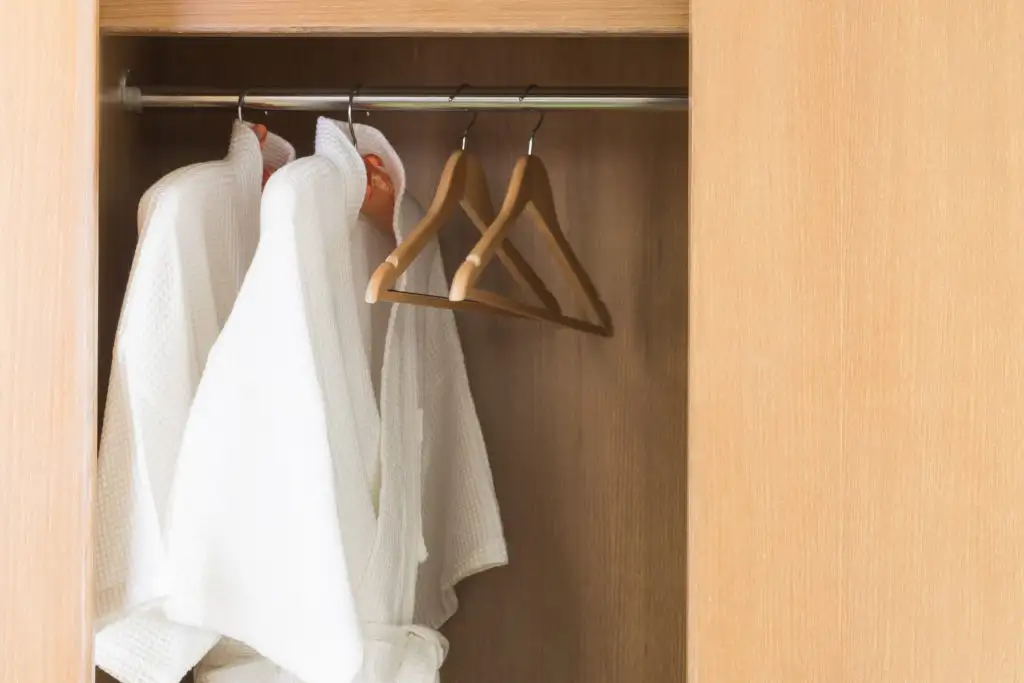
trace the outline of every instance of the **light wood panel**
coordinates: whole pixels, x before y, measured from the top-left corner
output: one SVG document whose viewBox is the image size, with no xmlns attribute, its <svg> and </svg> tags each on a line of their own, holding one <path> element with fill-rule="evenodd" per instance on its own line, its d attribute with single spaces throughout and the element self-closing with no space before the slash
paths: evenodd
<svg viewBox="0 0 1024 683">
<path fill-rule="evenodd" d="M 564 230 L 615 318 L 615 338 L 601 339 L 541 324 L 470 313 L 457 314 L 474 395 L 488 445 L 509 545 L 512 564 L 464 582 L 461 609 L 445 630 L 453 646 L 442 676 L 447 683 L 682 681 L 683 673 L 685 501 L 686 175 L 687 116 L 679 114 L 550 113 L 537 137 L 535 149 L 549 169 Z M 298 40 L 154 39 L 146 42 L 154 65 L 138 78 L 166 85 L 336 87 L 360 81 L 377 85 L 530 84 L 686 86 L 686 43 L 679 39 L 414 39 Z M 149 111 L 141 118 L 150 177 L 189 162 L 224 154 L 233 112 Z M 467 122 L 466 114 L 380 113 L 368 120 L 388 134 L 404 158 L 413 195 L 428 202 L 443 166 Z M 524 153 L 535 115 L 481 114 L 467 145 L 483 160 L 495 203 L 501 199 L 515 160 Z M 549 283 L 569 313 L 583 313 L 546 257 L 543 237 L 523 228 L 511 238 Z M 294 141 L 303 154 L 311 151 L 315 116 L 300 113 L 249 114 Z M 447 265 L 456 267 L 479 235 L 466 220 L 441 232 Z M 516 288 L 493 267 L 484 273 L 484 284 L 494 290 L 513 294 Z"/>
<path fill-rule="evenodd" d="M 5 321 L 0 326 L 0 680 L 20 683 L 81 682 L 91 679 L 91 562 L 90 558 L 91 486 L 95 454 L 96 382 L 96 125 L 97 18 L 95 3 L 82 0 L 39 0 L 29 3 L 6 3 L 0 47 L 0 128 L 6 133 L 0 186 L 0 307 Z"/>
<path fill-rule="evenodd" d="M 285 33 L 349 34 L 358 33 L 403 34 L 441 33 L 541 34 L 614 33 L 655 34 L 680 34 L 687 31 L 689 23 L 689 0 L 554 0 L 518 0 L 511 2 L 500 0 L 433 0 L 426 2 L 414 0 L 209 0 L 100 0 L 101 26 L 106 31 L 126 33 L 280 34 Z"/>
<path fill-rule="evenodd" d="M 1024 667 L 1024 544 L 1021 501 L 1024 497 L 1024 199 L 1024 132 L 1020 122 L 1024 99 L 1024 5 L 1008 0 L 980 3 L 785 1 L 766 5 L 722 0 L 697 4 L 694 29 L 691 303 L 689 674 L 692 682 L 978 682 L 1019 680 Z"/>
</svg>

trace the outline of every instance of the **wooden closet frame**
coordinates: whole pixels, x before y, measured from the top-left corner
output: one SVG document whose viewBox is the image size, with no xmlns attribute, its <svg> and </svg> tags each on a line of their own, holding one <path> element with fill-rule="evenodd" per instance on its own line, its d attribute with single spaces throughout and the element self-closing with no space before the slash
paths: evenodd
<svg viewBox="0 0 1024 683">
<path fill-rule="evenodd" d="M 1024 669 L 1024 550 L 1018 512 L 1024 490 L 1023 299 L 1020 238 L 1024 173 L 1020 116 L 1024 98 L 1024 3 L 1000 0 L 977 4 L 814 1 L 695 0 L 693 19 L 672 0 L 624 5 L 607 0 L 507 3 L 486 19 L 477 2 L 445 0 L 426 13 L 400 2 L 387 27 L 367 22 L 341 26 L 334 11 L 369 6 L 367 2 L 106 0 L 101 14 L 108 28 L 123 31 L 364 31 L 672 33 L 692 29 L 690 325 L 688 412 L 689 502 L 689 679 L 696 683 L 1010 680 Z M 99 14 L 94 0 L 37 0 L 6 5 L 7 40 L 0 47 L 5 168 L 0 189 L 0 564 L 0 682 L 76 683 L 91 680 L 91 516 L 97 404 L 97 75 Z"/>
<path fill-rule="evenodd" d="M 116 80 L 120 58 L 106 53 L 100 77 L 100 33 L 271 33 L 295 30 L 295 25 L 316 34 L 416 33 L 682 34 L 689 20 L 680 0 L 625 5 L 608 2 L 554 5 L 534 2 L 521 5 L 438 2 L 435 12 L 422 12 L 422 4 L 408 3 L 381 14 L 379 4 L 359 13 L 357 3 L 290 2 L 260 3 L 216 2 L 121 3 L 90 0 L 39 0 L 9 9 L 13 40 L 0 47 L 3 92 L 12 98 L 0 115 L 11 136 L 8 149 L 9 182 L 0 183 L 0 220 L 4 226 L 4 247 L 0 251 L 0 309 L 8 315 L 0 335 L 0 573 L 0 681 L 78 682 L 92 680 L 92 517 L 98 405 L 97 358 L 97 311 L 100 249 L 97 216 L 100 106 L 97 95 Z M 117 127 L 105 127 L 105 146 L 127 144 Z M 388 17 L 393 27 L 352 21 L 359 16 Z"/>
</svg>

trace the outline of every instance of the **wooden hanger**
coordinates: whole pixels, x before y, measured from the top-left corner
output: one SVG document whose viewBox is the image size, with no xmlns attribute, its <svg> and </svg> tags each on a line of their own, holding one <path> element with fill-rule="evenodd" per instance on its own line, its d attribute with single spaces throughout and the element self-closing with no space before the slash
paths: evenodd
<svg viewBox="0 0 1024 683">
<path fill-rule="evenodd" d="M 449 298 L 457 303 L 469 299 L 497 306 L 531 317 L 542 319 L 585 332 L 611 337 L 612 331 L 611 317 L 587 273 L 575 255 L 559 224 L 548 173 L 540 159 L 532 154 L 534 137 L 544 119 L 542 115 L 530 138 L 527 155 L 517 160 L 501 211 L 454 275 Z M 478 278 L 495 254 L 508 245 L 505 239 L 515 220 L 524 212 L 528 213 L 547 238 L 548 245 L 564 274 L 584 300 L 590 313 L 598 322 L 569 317 L 556 310 L 545 310 L 476 288 Z"/>
<path fill-rule="evenodd" d="M 387 301 L 450 309 L 495 312 L 518 317 L 547 319 L 548 315 L 561 316 L 559 304 L 540 278 L 510 242 L 499 246 L 497 254 L 502 263 L 520 286 L 533 292 L 542 305 L 536 306 L 511 300 L 491 300 L 489 295 L 483 301 L 464 297 L 458 301 L 440 296 L 394 290 L 398 279 L 409 267 L 434 236 L 460 206 L 480 232 L 484 233 L 494 217 L 494 211 L 482 165 L 474 155 L 464 151 L 466 137 L 473 123 L 463 133 L 462 149 L 456 151 L 448 158 L 432 203 L 426 215 L 407 238 L 393 251 L 371 276 L 366 295 L 367 302 Z"/>
</svg>

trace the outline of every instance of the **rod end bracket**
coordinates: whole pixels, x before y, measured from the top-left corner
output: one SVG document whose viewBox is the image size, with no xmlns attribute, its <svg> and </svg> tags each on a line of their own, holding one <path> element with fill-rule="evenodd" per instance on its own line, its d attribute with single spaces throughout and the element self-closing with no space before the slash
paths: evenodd
<svg viewBox="0 0 1024 683">
<path fill-rule="evenodd" d="M 126 69 L 122 74 L 118 83 L 118 100 L 123 109 L 135 113 L 141 113 L 143 108 L 142 103 L 142 93 L 140 88 L 129 85 L 130 81 L 130 70 Z"/>
</svg>

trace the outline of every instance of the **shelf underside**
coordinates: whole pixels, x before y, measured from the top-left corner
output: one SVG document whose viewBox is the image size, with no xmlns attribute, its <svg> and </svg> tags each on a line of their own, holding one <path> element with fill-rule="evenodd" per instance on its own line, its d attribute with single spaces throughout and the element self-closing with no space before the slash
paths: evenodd
<svg viewBox="0 0 1024 683">
<path fill-rule="evenodd" d="M 249 34 L 258 35 L 304 33 L 328 35 L 337 34 L 546 34 L 550 35 L 597 34 L 686 34 L 689 28 L 689 0 L 519 0 L 512 2 L 504 0 L 384 0 L 377 2 L 366 0 L 100 0 L 100 25 L 103 32 L 126 34 Z"/>
</svg>

